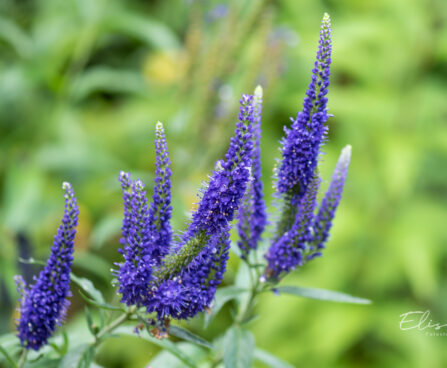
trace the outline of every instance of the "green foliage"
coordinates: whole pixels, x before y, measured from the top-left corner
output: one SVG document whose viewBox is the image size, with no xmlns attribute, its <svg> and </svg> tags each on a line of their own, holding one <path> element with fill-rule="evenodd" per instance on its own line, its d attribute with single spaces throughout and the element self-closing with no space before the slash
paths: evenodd
<svg viewBox="0 0 447 368">
<path fill-rule="evenodd" d="M 253 335 L 248 331 L 237 326 L 229 328 L 224 338 L 224 344 L 223 359 L 226 368 L 248 368 L 252 366 L 255 344 Z"/>
<path fill-rule="evenodd" d="M 45 259 L 61 212 L 58 187 L 65 179 L 73 183 L 80 201 L 81 215 L 75 253 L 75 274 L 92 280 L 103 299 L 78 285 L 71 287 L 74 294 L 65 329 L 74 349 L 89 333 L 83 316 L 84 304 L 90 304 L 93 320 L 111 298 L 110 265 L 119 260 L 117 253 L 121 199 L 117 175 L 122 168 L 136 173 L 149 183 L 154 169 L 153 130 L 156 120 L 164 120 L 173 162 L 174 227 L 180 229 L 195 199 L 193 195 L 227 142 L 235 115 L 236 98 L 259 82 L 265 87 L 262 148 L 264 187 L 271 191 L 270 180 L 282 127 L 299 108 L 308 80 L 318 40 L 315 30 L 325 10 L 332 15 L 334 33 L 334 63 L 329 95 L 331 144 L 327 146 L 321 176 L 329 178 L 339 149 L 348 143 L 353 145 L 353 158 L 345 192 L 326 254 L 287 278 L 287 284 L 346 291 L 375 301 L 370 307 L 314 301 L 283 293 L 278 297 L 262 292 L 256 306 L 260 318 L 246 325 L 256 339 L 254 367 L 274 366 L 259 347 L 299 367 L 444 367 L 447 363 L 444 338 L 399 330 L 399 315 L 411 310 L 431 310 L 434 319 L 447 323 L 446 240 L 445 228 L 447 135 L 445 129 L 447 77 L 447 4 L 443 0 L 313 1 L 230 1 L 226 16 L 220 19 L 208 18 L 214 3 L 174 1 L 145 2 L 117 0 L 21 1 L 5 0 L 0 2 L 0 207 L 0 334 L 12 330 L 16 297 L 13 275 L 24 272 L 29 282 L 40 266 L 17 263 L 17 258 Z M 222 331 L 249 301 L 249 283 L 242 283 L 244 270 L 238 275 L 239 285 L 231 286 L 240 264 L 232 255 L 224 281 L 207 321 L 206 340 L 213 343 L 217 367 L 222 359 Z M 186 366 L 173 352 L 158 352 L 154 340 L 134 338 L 130 325 L 119 344 L 105 343 L 96 361 L 105 367 L 163 367 Z M 206 350 L 187 342 L 172 343 L 171 349 L 197 366 L 209 363 Z M 15 336 L 0 337 L 0 344 L 16 362 L 20 351 Z M 67 351 L 52 349 L 47 362 L 40 359 L 26 366 L 57 366 Z M 290 28 L 285 39 L 276 39 L 271 31 L 279 26 Z M 200 323 L 193 321 L 188 328 L 197 335 Z M 118 310 L 103 310 L 107 318 L 116 316 Z M 63 348 L 61 332 L 52 341 Z M 133 352 L 136 345 L 144 347 L 142 354 Z M 8 364 L 0 353 L 0 366 Z M 79 287 L 87 301 L 76 291 Z"/>
</svg>

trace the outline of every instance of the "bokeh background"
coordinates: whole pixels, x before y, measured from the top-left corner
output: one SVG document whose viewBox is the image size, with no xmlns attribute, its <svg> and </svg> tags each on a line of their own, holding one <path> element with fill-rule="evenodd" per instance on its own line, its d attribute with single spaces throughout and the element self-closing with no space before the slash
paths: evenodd
<svg viewBox="0 0 447 368">
<path fill-rule="evenodd" d="M 0 333 L 12 331 L 17 295 L 12 277 L 21 272 L 29 281 L 38 268 L 17 262 L 19 257 L 46 258 L 62 212 L 62 181 L 71 181 L 79 199 L 81 214 L 76 246 L 75 273 L 92 278 L 97 286 L 111 296 L 110 270 L 119 259 L 117 251 L 122 207 L 117 177 L 120 170 L 130 171 L 152 187 L 154 164 L 154 127 L 157 120 L 164 121 L 173 165 L 174 227 L 181 231 L 200 185 L 224 151 L 233 130 L 240 93 L 251 92 L 258 83 L 264 87 L 262 161 L 267 199 L 271 201 L 271 178 L 283 126 L 298 112 L 310 76 L 323 12 L 330 12 L 333 25 L 333 63 L 329 101 L 331 114 L 329 136 L 322 164 L 322 177 L 328 181 L 341 147 L 352 143 L 353 158 L 344 195 L 325 255 L 287 278 L 283 283 L 338 290 L 374 300 L 371 306 L 344 305 L 283 296 L 263 295 L 258 305 L 260 317 L 250 325 L 259 346 L 300 367 L 445 367 L 447 363 L 446 336 L 427 336 L 423 331 L 400 331 L 400 314 L 413 310 L 430 310 L 432 320 L 447 324 L 447 2 L 442 0 L 312 0 L 242 1 L 34 0 L 0 0 Z M 158 349 L 137 337 L 106 342 L 96 360 L 104 367 L 145 367 Z M 75 290 L 66 329 L 87 334 L 82 300 Z M 230 317 L 227 307 L 204 334 L 208 338 L 219 336 Z M 232 282 L 239 262 L 232 254 L 225 282 Z M 200 332 L 200 318 L 190 324 L 192 331 Z"/>
</svg>

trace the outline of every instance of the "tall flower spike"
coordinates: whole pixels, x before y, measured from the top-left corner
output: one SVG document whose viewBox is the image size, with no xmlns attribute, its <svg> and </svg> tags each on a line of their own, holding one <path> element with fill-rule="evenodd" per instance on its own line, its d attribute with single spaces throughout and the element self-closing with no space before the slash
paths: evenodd
<svg viewBox="0 0 447 368">
<path fill-rule="evenodd" d="M 311 258 L 321 255 L 320 250 L 322 249 L 329 236 L 329 232 L 332 226 L 332 221 L 341 198 L 346 179 L 351 157 L 351 146 L 347 145 L 342 151 L 340 155 L 335 169 L 328 189 L 321 203 L 313 225 L 314 233 L 313 243 L 317 251 L 308 256 Z"/>
<path fill-rule="evenodd" d="M 229 222 L 233 220 L 234 214 L 245 191 L 249 177 L 252 160 L 253 144 L 252 140 L 254 115 L 253 104 L 253 96 L 244 94 L 241 100 L 241 107 L 239 115 L 239 121 L 236 126 L 235 136 L 231 138 L 230 145 L 225 156 L 225 160 L 220 162 L 220 169 L 214 171 L 210 179 L 208 187 L 204 192 L 198 208 L 192 216 L 192 221 L 187 232 L 186 237 L 190 237 L 198 231 L 204 231 L 208 234 L 218 233 Z"/>
<path fill-rule="evenodd" d="M 130 177 L 130 174 L 123 171 L 120 172 L 119 181 L 120 181 L 123 194 L 124 213 L 122 225 L 122 236 L 119 242 L 123 245 L 126 245 L 126 240 L 129 235 L 131 224 L 131 201 L 132 197 L 130 192 L 132 184 Z"/>
<path fill-rule="evenodd" d="M 181 241 L 180 245 L 164 258 L 160 269 L 156 272 L 150 295 L 145 304 L 149 313 L 156 312 L 159 318 L 168 317 L 179 319 L 191 318 L 208 307 L 214 297 L 215 291 L 222 278 L 228 257 L 230 223 L 245 192 L 248 181 L 253 151 L 252 133 L 253 127 L 253 96 L 243 95 L 239 117 L 239 121 L 236 126 L 235 136 L 231 139 L 229 148 L 225 156 L 225 160 L 218 163 L 203 194 L 197 210 L 193 213 L 191 222 Z"/>
<path fill-rule="evenodd" d="M 266 279 L 277 279 L 282 272 L 287 273 L 297 267 L 302 265 L 305 260 L 304 256 L 308 250 L 308 243 L 313 239 L 311 226 L 314 218 L 314 213 L 317 201 L 316 197 L 319 190 L 320 178 L 317 172 L 308 186 L 307 190 L 298 207 L 293 225 L 278 239 L 273 244 L 269 249 L 265 257 L 268 261 L 268 265 L 265 274 Z"/>
<path fill-rule="evenodd" d="M 169 155 L 163 125 L 160 121 L 156 123 L 156 136 L 155 140 L 156 156 L 155 186 L 151 204 L 149 209 L 148 224 L 151 230 L 153 243 L 152 248 L 151 257 L 158 263 L 169 251 L 172 235 L 172 230 L 170 222 L 172 212 L 171 199 L 171 180 L 170 182 L 171 173 Z"/>
<path fill-rule="evenodd" d="M 130 182 L 130 175 L 125 173 L 121 173 L 120 178 L 123 190 L 124 206 L 124 217 L 122 231 L 122 237 L 123 249 L 118 250 L 124 257 L 124 263 L 119 265 L 119 269 L 117 272 L 117 277 L 119 284 L 119 291 L 122 295 L 122 301 L 130 306 L 135 304 L 140 305 L 147 292 L 149 283 L 152 278 L 152 268 L 154 263 L 150 256 L 151 246 L 151 233 L 147 225 L 147 219 L 148 207 L 145 188 L 141 180 Z"/>
<path fill-rule="evenodd" d="M 55 236 L 50 256 L 45 267 L 40 273 L 34 284 L 27 287 L 19 276 L 18 280 L 21 284 L 20 317 L 18 321 L 18 336 L 22 345 L 27 349 L 37 350 L 47 343 L 57 326 L 62 323 L 69 304 L 67 299 L 70 295 L 70 275 L 73 258 L 74 241 L 78 219 L 78 206 L 71 184 L 64 182 L 62 186 L 65 192 L 65 209 L 62 221 Z"/>
<path fill-rule="evenodd" d="M 252 179 L 249 184 L 242 201 L 238 215 L 238 231 L 240 239 L 238 245 L 241 251 L 242 258 L 246 259 L 251 249 L 256 249 L 267 222 L 266 210 L 265 206 L 263 190 L 263 184 L 261 178 L 261 167 L 260 150 L 261 128 L 262 96 L 262 89 L 259 85 L 255 90 L 254 99 L 254 121 L 253 132 L 254 144 L 252 164 Z"/>
<path fill-rule="evenodd" d="M 283 157 L 277 175 L 277 191 L 281 194 L 286 193 L 291 197 L 291 201 L 296 204 L 303 197 L 314 174 L 318 159 L 319 152 L 327 129 L 324 125 L 328 118 L 327 107 L 327 98 L 325 97 L 328 92 L 331 57 L 331 27 L 329 15 L 325 14 L 322 21 L 318 51 L 312 74 L 312 79 L 307 91 L 302 110 L 292 124 L 291 129 L 285 129 L 286 137 L 283 141 L 282 153 Z"/>
</svg>

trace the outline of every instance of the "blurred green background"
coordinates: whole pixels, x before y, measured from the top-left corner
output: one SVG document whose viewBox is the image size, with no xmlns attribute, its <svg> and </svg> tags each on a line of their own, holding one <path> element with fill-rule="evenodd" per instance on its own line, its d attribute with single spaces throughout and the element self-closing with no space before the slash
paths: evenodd
<svg viewBox="0 0 447 368">
<path fill-rule="evenodd" d="M 325 255 L 286 278 L 283 283 L 333 289 L 372 299 L 372 306 L 353 306 L 281 296 L 263 295 L 258 305 L 260 317 L 250 325 L 258 345 L 299 367 L 447 367 L 446 336 L 428 336 L 422 331 L 400 331 L 400 313 L 430 310 L 433 321 L 447 324 L 447 2 L 443 0 L 279 0 L 275 1 L 97 0 L 0 0 L 0 333 L 12 331 L 17 295 L 12 277 L 21 272 L 29 280 L 38 269 L 18 263 L 18 257 L 46 258 L 63 209 L 61 182 L 70 180 L 79 199 L 81 214 L 76 246 L 75 273 L 89 277 L 110 296 L 110 268 L 120 259 L 117 252 L 122 208 L 118 174 L 122 169 L 142 178 L 151 189 L 154 167 L 154 127 L 157 120 L 164 121 L 173 165 L 174 229 L 182 230 L 201 182 L 224 151 L 233 130 L 240 94 L 251 92 L 257 83 L 265 87 L 262 148 L 263 174 L 269 203 L 271 199 L 271 176 L 283 127 L 300 109 L 316 50 L 321 16 L 329 11 L 333 26 L 333 64 L 329 96 L 330 130 L 322 166 L 323 179 L 329 179 L 340 149 L 347 144 L 353 145 L 353 157 L 345 192 Z M 145 341 L 130 338 L 105 343 L 96 361 L 105 367 L 146 367 L 158 350 Z M 86 333 L 82 300 L 75 290 L 66 329 Z M 230 310 L 225 310 L 204 333 L 208 339 L 218 336 L 228 322 Z M 232 255 L 224 283 L 232 282 L 238 265 L 238 258 Z M 191 329 L 200 333 L 201 319 L 191 322 Z"/>
</svg>

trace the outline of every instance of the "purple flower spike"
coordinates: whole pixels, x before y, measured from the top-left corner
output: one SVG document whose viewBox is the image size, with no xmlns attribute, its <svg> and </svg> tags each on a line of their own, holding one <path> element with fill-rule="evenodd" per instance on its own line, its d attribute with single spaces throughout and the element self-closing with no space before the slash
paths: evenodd
<svg viewBox="0 0 447 368">
<path fill-rule="evenodd" d="M 316 205 L 316 199 L 319 187 L 320 181 L 318 174 L 316 174 L 310 183 L 304 196 L 301 200 L 296 213 L 295 220 L 291 228 L 287 231 L 277 240 L 273 244 L 269 249 L 265 257 L 268 261 L 268 265 L 264 276 L 269 279 L 277 279 L 282 272 L 287 273 L 304 263 L 304 254 L 308 249 L 307 244 L 313 239 L 311 227 L 314 217 L 314 213 Z"/>
<path fill-rule="evenodd" d="M 45 267 L 40 273 L 34 284 L 27 287 L 21 277 L 17 277 L 21 297 L 20 316 L 18 323 L 18 336 L 22 345 L 27 349 L 37 350 L 47 343 L 57 326 L 62 323 L 69 304 L 67 299 L 70 295 L 70 273 L 73 260 L 74 242 L 78 220 L 78 206 L 71 184 L 64 182 L 62 186 L 65 192 L 65 209 L 63 219 L 55 237 L 50 256 Z"/>
<path fill-rule="evenodd" d="M 349 145 L 342 150 L 331 180 L 328 191 L 326 193 L 321 203 L 316 217 L 315 218 L 313 226 L 315 235 L 314 236 L 313 242 L 317 250 L 321 250 L 328 238 L 334 216 L 341 198 L 351 158 L 351 146 Z"/>
<path fill-rule="evenodd" d="M 252 162 L 253 141 L 252 141 L 254 113 L 253 106 L 253 96 L 244 94 L 241 100 L 241 107 L 239 115 L 239 121 L 236 125 L 235 136 L 231 138 L 230 145 L 224 160 L 219 162 L 209 181 L 209 185 L 204 192 L 198 208 L 193 215 L 192 220 L 186 235 L 186 238 L 193 236 L 199 231 L 204 231 L 209 235 L 219 233 L 221 229 L 225 227 L 227 223 L 233 220 L 234 214 L 238 207 L 239 203 L 245 192 L 250 173 L 250 169 Z"/>
<path fill-rule="evenodd" d="M 327 129 L 324 124 L 328 119 L 326 95 L 328 91 L 331 59 L 331 28 L 329 15 L 325 14 L 322 21 L 318 51 L 312 74 L 312 79 L 304 99 L 303 109 L 294 120 L 290 129 L 285 129 L 286 137 L 282 142 L 282 159 L 277 176 L 277 190 L 280 194 L 287 193 L 295 204 L 303 197 L 315 171 L 321 146 Z"/>
<path fill-rule="evenodd" d="M 266 210 L 263 191 L 263 184 L 261 178 L 260 140 L 261 136 L 261 123 L 262 101 L 262 89 L 259 85 L 255 90 L 254 101 L 254 121 L 253 132 L 254 144 L 252 164 L 252 179 L 249 184 L 241 204 L 238 215 L 238 231 L 240 238 L 238 245 L 241 251 L 242 258 L 246 259 L 251 249 L 256 249 L 267 222 Z"/>
<path fill-rule="evenodd" d="M 126 240 L 129 235 L 131 224 L 131 196 L 130 189 L 132 185 L 132 182 L 130 178 L 130 174 L 123 171 L 120 172 L 119 181 L 120 181 L 123 194 L 124 212 L 123 220 L 122 225 L 122 236 L 119 242 L 123 245 L 126 245 Z"/>
<path fill-rule="evenodd" d="M 119 284 L 119 291 L 122 295 L 122 301 L 128 305 L 140 305 L 142 301 L 147 293 L 149 283 L 152 278 L 152 268 L 154 263 L 150 256 L 151 250 L 151 233 L 147 225 L 148 217 L 148 207 L 145 188 L 143 183 L 139 179 L 131 183 L 129 174 L 121 173 L 120 178 L 123 190 L 124 206 L 124 215 L 122 236 L 123 248 L 119 250 L 124 257 L 124 261 L 117 273 L 117 277 Z"/>
<path fill-rule="evenodd" d="M 160 121 L 156 125 L 156 137 L 155 141 L 156 155 L 156 173 L 154 191 L 149 211 L 148 224 L 151 230 L 153 238 L 151 257 L 158 263 L 169 251 L 172 235 L 172 230 L 170 222 L 172 212 L 171 199 L 171 180 L 170 182 L 171 173 L 169 155 L 163 125 Z"/>
</svg>

